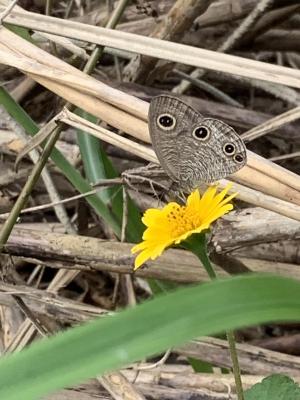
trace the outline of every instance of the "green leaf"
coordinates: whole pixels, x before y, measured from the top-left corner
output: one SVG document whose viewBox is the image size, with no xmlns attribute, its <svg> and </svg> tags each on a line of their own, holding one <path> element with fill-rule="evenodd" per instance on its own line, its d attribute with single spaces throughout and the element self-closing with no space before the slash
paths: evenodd
<svg viewBox="0 0 300 400">
<path fill-rule="evenodd" d="M 93 184 L 102 179 L 108 178 L 105 168 L 104 161 L 102 157 L 102 150 L 100 140 L 77 128 L 77 141 L 79 146 L 84 167 L 85 174 L 89 182 L 93 183 Z M 104 203 L 109 204 L 111 198 L 112 192 L 111 188 L 107 188 L 96 194 Z M 97 118 L 86 112 L 77 108 L 76 114 L 89 121 L 93 123 L 97 123 Z M 109 176 L 112 178 L 116 176 L 116 174 L 113 176 Z"/>
<path fill-rule="evenodd" d="M 28 41 L 31 43 L 35 44 L 35 43 L 30 34 L 28 29 L 16 25 L 8 24 L 4 23 L 4 26 L 9 30 L 10 30 L 19 36 Z"/>
<path fill-rule="evenodd" d="M 262 380 L 262 382 L 256 384 L 245 392 L 245 400 L 300 400 L 300 386 L 287 376 L 279 374 L 274 374 Z"/>
<path fill-rule="evenodd" d="M 103 179 L 116 178 L 118 174 L 102 147 L 101 141 L 83 131 L 79 130 L 78 129 L 77 138 L 80 149 L 86 175 L 89 181 L 90 182 L 95 183 Z M 121 187 L 110 187 L 96 194 L 109 208 L 112 214 L 119 224 L 120 228 L 122 224 L 123 210 L 123 197 Z M 138 209 L 130 198 L 128 200 L 128 214 L 126 230 L 126 240 L 133 242 L 137 242 L 141 240 L 144 227 L 141 221 L 141 216 Z M 94 123 L 98 120 L 92 115 L 81 110 L 77 110 L 76 113 L 82 117 Z"/>
<path fill-rule="evenodd" d="M 271 276 L 244 275 L 239 277 L 229 278 L 178 290 L 155 298 L 133 308 L 129 308 L 113 316 L 101 317 L 91 322 L 67 331 L 49 339 L 44 339 L 19 353 L 3 357 L 0 361 L 0 399 L 9 400 L 32 400 L 37 399 L 51 391 L 77 383 L 91 377 L 111 371 L 143 358 L 157 354 L 169 348 L 201 335 L 214 334 L 221 331 L 272 321 L 295 321 L 300 319 L 300 282 L 286 278 Z"/>
<path fill-rule="evenodd" d="M 192 367 L 194 371 L 194 372 L 203 373 L 212 373 L 213 371 L 213 366 L 209 363 L 195 358 L 189 357 L 188 356 L 188 361 Z"/>
<path fill-rule="evenodd" d="M 15 120 L 18 123 L 24 128 L 26 132 L 32 136 L 38 132 L 39 128 L 27 113 L 23 109 L 10 95 L 4 88 L 0 87 L 0 103 L 5 107 L 8 112 Z M 69 162 L 58 149 L 54 149 L 51 154 L 51 158 L 56 165 L 79 192 L 84 193 L 92 190 L 92 188 L 89 184 Z M 120 234 L 121 230 L 120 225 L 116 219 L 111 213 L 107 206 L 102 202 L 100 198 L 95 195 L 91 195 L 86 197 L 87 202 L 94 208 L 95 212 L 109 224 L 118 237 Z"/>
</svg>

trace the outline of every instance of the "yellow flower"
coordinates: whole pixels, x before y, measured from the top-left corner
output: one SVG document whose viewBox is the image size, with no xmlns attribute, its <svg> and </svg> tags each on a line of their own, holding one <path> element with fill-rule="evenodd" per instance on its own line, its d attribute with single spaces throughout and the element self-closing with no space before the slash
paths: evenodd
<svg viewBox="0 0 300 400">
<path fill-rule="evenodd" d="M 231 187 L 231 183 L 223 190 L 217 194 L 217 186 L 210 186 L 201 197 L 198 189 L 191 193 L 188 198 L 185 206 L 181 206 L 175 202 L 170 202 L 162 209 L 148 209 L 144 214 L 142 221 L 147 227 L 143 235 L 143 241 L 135 246 L 131 249 L 131 253 L 141 252 L 137 256 L 135 260 L 134 270 L 138 269 L 141 265 L 149 259 L 153 260 L 162 254 L 165 249 L 173 244 L 178 244 L 186 239 L 191 235 L 202 231 L 208 229 L 213 222 L 234 208 L 230 202 L 232 198 L 236 196 L 236 193 L 226 197 L 228 191 Z"/>
</svg>

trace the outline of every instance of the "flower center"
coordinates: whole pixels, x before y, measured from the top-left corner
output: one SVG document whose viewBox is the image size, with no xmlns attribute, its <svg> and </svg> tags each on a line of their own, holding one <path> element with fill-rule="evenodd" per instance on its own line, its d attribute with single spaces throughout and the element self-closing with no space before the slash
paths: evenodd
<svg viewBox="0 0 300 400">
<path fill-rule="evenodd" d="M 201 224 L 197 215 L 185 206 L 174 205 L 170 210 L 167 215 L 167 217 L 170 229 L 170 233 L 172 238 L 176 238 L 183 234 L 196 228 Z"/>
</svg>

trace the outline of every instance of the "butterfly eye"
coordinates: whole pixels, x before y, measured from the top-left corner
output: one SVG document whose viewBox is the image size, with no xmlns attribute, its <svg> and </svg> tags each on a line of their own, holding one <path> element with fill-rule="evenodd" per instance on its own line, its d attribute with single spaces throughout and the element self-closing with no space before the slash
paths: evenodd
<svg viewBox="0 0 300 400">
<path fill-rule="evenodd" d="M 210 134 L 210 130 L 205 126 L 198 126 L 200 127 L 196 127 L 193 131 L 193 135 L 196 139 L 205 141 L 206 140 L 209 138 Z"/>
<path fill-rule="evenodd" d="M 244 157 L 240 154 L 236 154 L 234 158 L 234 160 L 238 163 L 242 163 L 244 161 Z"/>
<path fill-rule="evenodd" d="M 174 128 L 176 124 L 176 120 L 172 115 L 168 114 L 162 114 L 158 116 L 157 121 L 158 124 L 161 129 L 166 130 L 170 130 Z"/>
<path fill-rule="evenodd" d="M 236 150 L 235 145 L 231 143 L 228 143 L 223 146 L 223 151 L 224 151 L 226 155 L 232 155 L 234 154 Z"/>
</svg>

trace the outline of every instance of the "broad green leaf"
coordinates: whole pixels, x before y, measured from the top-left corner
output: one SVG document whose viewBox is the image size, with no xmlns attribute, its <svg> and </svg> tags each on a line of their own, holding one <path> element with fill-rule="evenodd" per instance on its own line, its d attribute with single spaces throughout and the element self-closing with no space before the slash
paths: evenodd
<svg viewBox="0 0 300 400">
<path fill-rule="evenodd" d="M 256 384 L 245 392 L 245 400 L 300 400 L 300 386 L 287 376 L 279 374 L 275 374 L 268 377 L 262 380 L 262 382 Z"/>
<path fill-rule="evenodd" d="M 49 339 L 44 339 L 19 353 L 6 356 L 0 361 L 0 398 L 7 400 L 32 400 L 37 399 L 51 391 L 80 382 L 86 379 L 121 367 L 145 357 L 157 354 L 169 348 L 201 335 L 213 334 L 226 330 L 272 321 L 295 321 L 300 319 L 300 282 L 286 278 L 271 276 L 244 275 L 239 277 L 229 278 L 182 289 L 155 298 L 136 307 L 127 309 L 113 316 L 107 316 L 67 331 Z"/>
</svg>

